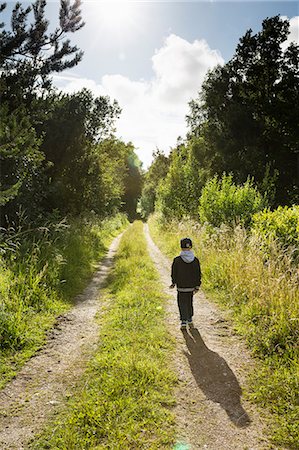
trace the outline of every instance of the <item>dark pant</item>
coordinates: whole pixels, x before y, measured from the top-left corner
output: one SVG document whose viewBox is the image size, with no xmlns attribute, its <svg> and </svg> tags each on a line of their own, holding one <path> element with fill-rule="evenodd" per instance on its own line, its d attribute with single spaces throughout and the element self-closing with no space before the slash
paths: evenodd
<svg viewBox="0 0 299 450">
<path fill-rule="evenodd" d="M 193 292 L 178 292 L 177 298 L 180 315 L 180 320 L 183 321 L 190 321 L 192 320 L 193 312 Z"/>
</svg>

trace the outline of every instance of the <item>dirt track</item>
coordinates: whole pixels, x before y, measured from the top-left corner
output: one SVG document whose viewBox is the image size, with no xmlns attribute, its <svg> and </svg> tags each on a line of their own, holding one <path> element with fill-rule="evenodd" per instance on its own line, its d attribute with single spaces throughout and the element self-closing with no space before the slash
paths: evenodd
<svg viewBox="0 0 299 450">
<path fill-rule="evenodd" d="M 227 321 L 223 319 L 218 309 L 207 300 L 202 292 L 195 295 L 194 300 L 195 313 L 194 318 L 195 327 L 193 331 L 181 332 L 179 328 L 179 318 L 176 300 L 176 293 L 168 288 L 170 282 L 170 268 L 171 262 L 164 256 L 153 242 L 149 234 L 148 225 L 145 229 L 150 254 L 160 274 L 163 287 L 171 299 L 168 303 L 168 319 L 169 329 L 177 344 L 177 350 L 174 362 L 174 368 L 179 377 L 179 384 L 176 392 L 177 404 L 175 408 L 178 431 L 178 440 L 177 449 L 188 450 L 204 449 L 215 450 L 259 450 L 269 448 L 263 432 L 263 422 L 251 404 L 242 399 L 242 386 L 246 381 L 246 373 L 253 363 L 243 343 L 232 331 Z"/>
<path fill-rule="evenodd" d="M 170 262 L 161 253 L 150 238 L 147 225 L 145 231 L 150 253 L 160 273 L 162 285 L 171 299 L 168 303 L 168 328 L 178 344 L 173 364 L 179 378 L 179 382 L 176 392 L 177 404 L 175 408 L 178 432 L 177 444 L 174 450 L 195 450 L 199 449 L 220 450 L 260 450 L 268 448 L 267 442 L 263 437 L 263 422 L 251 404 L 242 400 L 242 386 L 246 381 L 246 372 L 253 363 L 242 341 L 233 334 L 229 325 L 223 318 L 215 306 L 209 303 L 202 292 L 195 296 L 195 329 L 190 333 L 180 331 L 176 301 L 176 292 L 168 290 Z M 94 318 L 101 305 L 98 301 L 99 291 L 113 263 L 113 258 L 119 242 L 120 235 L 111 245 L 108 255 L 102 262 L 92 281 L 83 293 L 78 297 L 75 307 L 67 314 L 59 318 L 56 326 L 52 331 L 44 348 L 28 362 L 16 378 L 0 394 L 0 450 L 24 449 L 35 435 L 57 411 L 71 392 L 82 374 L 98 340 L 98 327 Z"/>
<path fill-rule="evenodd" d="M 41 351 L 27 363 L 17 377 L 0 392 L 0 450 L 24 449 L 36 433 L 41 430 L 47 421 L 55 412 L 66 398 L 72 393 L 72 389 L 82 374 L 98 340 L 98 325 L 94 319 L 100 305 L 98 301 L 99 289 L 103 284 L 112 265 L 114 256 L 121 236 L 118 236 L 111 245 L 108 254 L 101 263 L 92 280 L 82 294 L 76 298 L 76 304 L 70 312 L 58 319 L 55 327 L 48 336 L 48 341 Z"/>
</svg>

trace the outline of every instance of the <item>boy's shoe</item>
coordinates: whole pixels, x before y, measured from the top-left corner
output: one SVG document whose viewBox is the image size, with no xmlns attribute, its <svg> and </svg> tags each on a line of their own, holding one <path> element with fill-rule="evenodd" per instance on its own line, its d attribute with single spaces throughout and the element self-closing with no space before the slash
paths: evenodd
<svg viewBox="0 0 299 450">
<path fill-rule="evenodd" d="M 181 330 L 186 330 L 187 328 L 187 322 L 186 321 L 182 321 L 180 327 Z"/>
<path fill-rule="evenodd" d="M 188 324 L 189 328 L 194 328 L 194 324 L 192 320 L 191 320 L 187 322 L 189 323 Z"/>
</svg>

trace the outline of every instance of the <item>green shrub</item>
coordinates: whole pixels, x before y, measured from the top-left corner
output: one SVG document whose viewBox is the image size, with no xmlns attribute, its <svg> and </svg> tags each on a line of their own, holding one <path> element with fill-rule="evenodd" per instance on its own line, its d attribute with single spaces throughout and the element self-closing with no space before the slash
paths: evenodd
<svg viewBox="0 0 299 450">
<path fill-rule="evenodd" d="M 181 144 L 171 153 L 171 162 L 166 178 L 160 182 L 157 194 L 156 209 L 168 220 L 173 218 L 178 219 L 185 217 L 189 217 L 198 218 L 198 209 L 200 194 L 208 175 L 207 171 L 203 170 L 199 161 L 199 154 L 203 152 L 204 144 L 200 139 L 195 142 L 191 141 L 185 145 Z"/>
<path fill-rule="evenodd" d="M 252 222 L 252 233 L 260 239 L 267 254 L 272 247 L 277 245 L 284 249 L 294 250 L 294 255 L 298 257 L 299 237 L 299 205 L 291 207 L 279 207 L 273 212 L 267 210 L 254 214 Z"/>
<path fill-rule="evenodd" d="M 215 176 L 207 182 L 202 191 L 200 199 L 199 214 L 201 224 L 206 222 L 218 228 L 221 224 L 225 224 L 232 226 L 239 224 L 243 226 L 248 227 L 251 221 L 253 214 L 264 209 L 266 205 L 266 201 L 253 185 L 253 181 L 249 179 L 241 186 L 234 184 L 232 175 L 223 174 L 221 179 Z"/>
</svg>

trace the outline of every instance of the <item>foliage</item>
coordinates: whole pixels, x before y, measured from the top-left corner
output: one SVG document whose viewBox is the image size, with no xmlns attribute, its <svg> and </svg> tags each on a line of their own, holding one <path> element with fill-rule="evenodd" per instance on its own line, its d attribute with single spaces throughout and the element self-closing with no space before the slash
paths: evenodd
<svg viewBox="0 0 299 450">
<path fill-rule="evenodd" d="M 66 35 L 77 31 L 85 25 L 82 21 L 80 8 L 81 2 L 77 0 L 71 5 L 70 0 L 61 0 L 59 16 L 59 25 L 53 32 L 49 32 L 49 22 L 45 17 L 46 0 L 36 0 L 33 4 L 24 9 L 19 1 L 12 10 L 11 29 L 3 29 L 5 24 L 1 24 L 0 41 L 0 55 L 1 79 L 6 85 L 5 93 L 2 93 L 3 99 L 7 100 L 17 95 L 19 100 L 26 95 L 26 102 L 31 99 L 39 88 L 48 88 L 50 85 L 48 77 L 52 72 L 59 72 L 77 65 L 83 55 L 76 46 L 72 46 Z M 5 2 L 1 7 L 2 11 L 6 8 Z M 27 22 L 30 16 L 30 23 Z"/>
<path fill-rule="evenodd" d="M 156 199 L 157 195 L 157 191 L 160 182 L 164 180 L 167 174 L 169 167 L 170 162 L 168 157 L 158 150 L 153 153 L 153 161 L 147 172 L 145 173 L 143 186 L 140 201 L 140 206 L 141 214 L 143 218 L 147 218 L 150 214 L 154 212 Z"/>
<path fill-rule="evenodd" d="M 0 192 L 0 206 L 4 206 L 8 202 L 20 194 L 20 191 L 31 191 L 32 180 L 37 171 L 40 167 L 44 158 L 43 154 L 40 150 L 40 140 L 37 136 L 23 107 L 21 106 L 16 110 L 13 116 L 9 115 L 7 105 L 0 105 L 0 163 L 1 169 Z"/>
<path fill-rule="evenodd" d="M 166 299 L 164 294 L 157 289 L 158 277 L 147 251 L 141 223 L 136 221 L 123 236 L 117 256 L 116 265 L 110 280 L 104 311 L 100 320 L 100 333 L 99 346 L 80 387 L 80 395 L 74 395 L 56 420 L 55 427 L 51 424 L 43 435 L 31 446 L 36 449 L 49 448 L 96 448 L 101 449 L 148 448 L 155 449 L 172 447 L 174 437 L 173 416 L 169 410 L 173 403 L 171 392 L 174 386 L 175 378 L 169 367 L 169 354 L 173 346 L 165 327 L 165 312 L 163 306 Z"/>
<path fill-rule="evenodd" d="M 46 330 L 52 326 L 56 315 L 69 308 L 75 295 L 81 291 L 94 269 L 94 263 L 103 256 L 110 238 L 127 223 L 123 215 L 114 218 L 99 222 L 96 218 L 91 217 L 87 220 L 73 220 L 68 224 L 64 221 L 56 222 L 53 216 L 47 226 L 34 229 L 10 229 L 5 232 L 5 241 L 1 235 L 0 260 L 1 269 L 0 286 L 0 341 L 1 375 L 0 386 L 14 376 L 16 370 L 43 344 Z"/>
<path fill-rule="evenodd" d="M 213 173 L 233 172 L 238 182 L 244 182 L 249 175 L 254 177 L 259 186 L 267 190 L 266 181 L 274 177 L 276 184 L 275 204 L 282 204 L 294 202 L 298 195 L 298 157 L 299 111 L 293 107 L 299 100 L 298 78 L 299 74 L 299 46 L 294 43 L 285 48 L 289 32 L 289 22 L 277 16 L 263 20 L 262 31 L 255 34 L 250 30 L 241 38 L 233 58 L 223 66 L 218 66 L 208 74 L 198 98 L 190 103 L 190 113 L 188 117 L 190 136 L 203 136 L 210 156 L 208 164 Z"/>
<path fill-rule="evenodd" d="M 70 33 L 77 32 L 83 25 L 80 14 L 80 1 L 61 0 L 59 26 L 50 32 L 48 22 L 45 17 L 46 0 L 38 0 L 32 5 L 25 9 L 19 3 L 13 8 L 11 30 L 2 23 L 0 37 L 1 46 L 0 98 L 1 102 L 0 113 L 0 155 L 1 171 L 0 202 L 2 206 L 1 225 L 6 227 L 18 221 L 19 210 L 26 214 L 28 224 L 39 221 L 46 215 L 58 210 L 60 215 L 77 216 L 92 211 L 103 217 L 124 210 L 133 218 L 141 188 L 141 178 L 140 167 L 132 145 L 114 139 L 115 123 L 121 112 L 118 103 L 105 96 L 94 97 L 86 88 L 74 94 L 63 94 L 53 90 L 49 74 L 75 66 L 80 60 L 83 54 L 65 38 Z"/>
<path fill-rule="evenodd" d="M 52 99 L 47 117 L 38 127 L 38 133 L 44 136 L 41 148 L 45 155 L 46 159 L 50 164 L 46 171 L 47 179 L 44 188 L 46 195 L 42 208 L 48 210 L 58 209 L 64 214 L 78 214 L 92 209 L 99 214 L 103 213 L 104 205 L 99 203 L 104 194 L 102 180 L 105 167 L 110 163 L 103 158 L 108 155 L 106 151 L 101 155 L 102 147 L 99 143 L 111 137 L 115 120 L 120 115 L 120 110 L 116 102 L 111 103 L 109 97 L 102 97 L 94 98 L 90 91 L 84 89 L 77 93 L 69 95 L 58 94 L 52 95 Z M 109 155 L 118 159 L 117 150 L 118 146 L 114 145 L 115 155 Z M 121 178 L 118 184 L 122 184 Z"/>
<path fill-rule="evenodd" d="M 42 121 L 33 128 L 28 131 L 25 127 L 26 121 L 18 122 L 16 134 L 18 144 L 24 132 L 27 139 L 21 149 L 19 160 L 16 152 L 10 157 L 12 142 L 7 143 L 10 147 L 10 153 L 3 156 L 2 177 L 5 180 L 13 177 L 14 172 L 10 168 L 18 164 L 15 179 L 25 177 L 24 188 L 18 191 L 16 199 L 8 204 L 3 211 L 4 215 L 13 220 L 20 207 L 27 212 L 28 219 L 35 220 L 44 213 L 59 209 L 62 214 L 70 214 L 74 215 L 93 210 L 98 214 L 106 215 L 107 198 L 108 192 L 104 193 L 106 186 L 103 180 L 108 181 L 108 174 L 104 174 L 111 164 L 105 157 L 113 158 L 117 161 L 123 159 L 125 166 L 128 152 L 123 149 L 125 143 L 112 144 L 112 138 L 114 123 L 120 112 L 119 106 L 107 97 L 94 98 L 90 91 L 85 89 L 73 95 L 52 94 L 45 99 L 40 101 L 43 112 Z M 119 195 L 118 210 L 120 207 L 120 200 L 125 184 L 125 174 L 118 179 L 114 176 L 113 181 L 118 187 Z M 38 142 L 38 148 L 34 148 L 31 154 L 28 142 L 30 136 L 29 131 L 34 136 L 42 136 Z M 8 131 L 11 139 L 12 131 L 12 125 Z M 110 144 L 110 155 L 106 152 Z M 15 120 L 17 116 L 13 116 L 10 120 Z M 119 169 L 118 175 L 125 169 Z M 103 146 L 105 139 L 108 143 Z M 27 164 L 22 163 L 24 159 Z"/>
<path fill-rule="evenodd" d="M 220 180 L 217 175 L 208 181 L 202 190 L 199 207 L 199 217 L 202 224 L 206 222 L 214 227 L 218 227 L 222 224 L 233 226 L 237 224 L 247 227 L 250 225 L 253 214 L 265 208 L 266 204 L 265 200 L 253 185 L 253 181 L 249 179 L 241 186 L 237 186 L 233 181 L 233 176 L 224 174 Z"/>
<path fill-rule="evenodd" d="M 48 163 L 41 164 L 45 156 L 40 148 L 43 136 L 37 130 L 36 125 L 48 113 L 44 96 L 51 87 L 50 74 L 72 67 L 80 61 L 82 54 L 76 46 L 72 46 L 66 36 L 79 30 L 83 25 L 80 14 L 80 1 L 76 0 L 72 6 L 69 0 L 62 0 L 59 17 L 60 25 L 52 32 L 48 31 L 49 23 L 45 17 L 46 0 L 37 0 L 33 5 L 24 8 L 18 1 L 13 9 L 10 26 L 3 23 L 0 24 L 0 151 L 1 174 L 0 199 L 2 205 L 7 205 L 1 217 L 2 225 L 6 216 L 10 219 L 20 207 L 26 207 L 30 210 L 38 210 L 40 201 L 43 197 L 44 169 Z M 4 2 L 0 8 L 1 13 L 7 7 Z"/>
<path fill-rule="evenodd" d="M 94 176 L 97 177 L 96 172 L 98 169 L 98 178 L 90 183 L 90 194 L 91 198 L 88 202 L 92 206 L 95 211 L 99 211 L 108 215 L 116 211 L 123 209 L 128 213 L 127 205 L 124 206 L 124 198 L 127 186 L 130 182 L 128 171 L 129 159 L 134 153 L 134 149 L 131 144 L 126 144 L 114 138 L 105 140 L 97 145 L 94 151 L 96 157 L 94 161 L 96 165 Z M 136 202 L 139 192 L 135 193 L 132 188 L 132 195 Z M 138 171 L 137 178 L 139 173 Z"/>
<path fill-rule="evenodd" d="M 222 305 L 226 307 L 223 313 L 233 317 L 237 331 L 245 337 L 253 353 L 259 360 L 250 376 L 250 392 L 246 392 L 253 401 L 257 401 L 265 409 L 271 412 L 272 422 L 272 438 L 275 448 L 297 448 L 299 443 L 298 402 L 299 333 L 298 328 L 299 306 L 298 272 L 293 263 L 292 252 L 282 251 L 279 245 L 265 264 L 264 255 L 258 239 L 238 226 L 233 230 L 223 227 L 214 230 L 214 234 L 194 222 L 173 222 L 161 225 L 152 217 L 150 223 L 151 232 L 156 242 L 168 256 L 173 257 L 177 251 L 181 235 L 192 236 L 195 252 L 199 255 L 203 272 L 203 289 Z"/>
<path fill-rule="evenodd" d="M 202 153 L 204 145 L 202 140 L 192 140 L 186 144 L 179 144 L 172 152 L 170 158 L 170 167 L 164 182 L 160 184 L 157 193 L 157 208 L 166 219 L 187 217 L 198 217 L 198 209 L 199 199 L 202 187 L 207 177 L 207 171 L 201 169 L 198 154 Z"/>
<path fill-rule="evenodd" d="M 125 211 L 128 215 L 129 220 L 133 220 L 136 218 L 138 201 L 141 194 L 142 186 L 142 179 L 141 168 L 142 164 L 136 153 L 135 153 L 133 144 L 129 143 L 126 146 L 127 151 L 126 160 L 126 174 L 124 178 L 124 194 L 122 198 L 122 211 Z"/>
<path fill-rule="evenodd" d="M 279 207 L 273 211 L 267 210 L 258 213 L 253 216 L 252 227 L 252 233 L 260 239 L 263 250 L 267 253 L 278 246 L 282 248 L 282 250 L 294 250 L 294 255 L 295 257 L 299 255 L 299 206 L 297 205 L 292 207 Z"/>
</svg>

